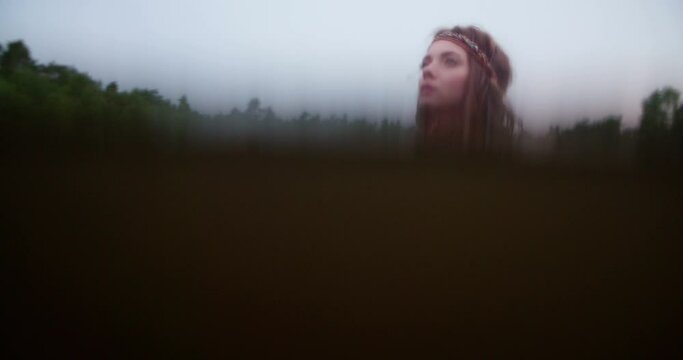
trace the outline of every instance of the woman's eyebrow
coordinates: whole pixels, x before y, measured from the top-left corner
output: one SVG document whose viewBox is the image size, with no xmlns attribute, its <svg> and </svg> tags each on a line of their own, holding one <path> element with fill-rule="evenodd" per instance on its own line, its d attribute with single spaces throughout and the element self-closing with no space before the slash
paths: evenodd
<svg viewBox="0 0 683 360">
<path fill-rule="evenodd" d="M 445 51 L 440 54 L 439 54 L 441 58 L 452 55 L 458 58 L 459 58 L 463 57 L 458 53 L 453 51 Z M 423 57 L 422 61 L 433 58 L 432 57 L 432 56 L 428 54 Z"/>
<path fill-rule="evenodd" d="M 456 58 L 460 58 L 463 57 L 459 54 L 453 51 L 445 51 L 438 55 L 442 58 L 452 55 L 456 57 Z M 424 62 L 425 61 L 432 58 L 432 56 L 428 54 L 429 55 L 424 56 L 422 61 Z"/>
<path fill-rule="evenodd" d="M 457 57 L 461 57 L 461 55 L 453 51 L 446 51 L 442 53 L 441 52 L 441 57 L 445 57 L 451 55 L 455 55 Z"/>
<path fill-rule="evenodd" d="M 450 55 L 461 56 L 457 52 L 449 50 L 450 51 L 445 51 L 440 54 L 438 54 L 442 57 Z M 430 58 L 433 56 L 429 54 L 427 54 L 421 59 L 425 59 Z"/>
</svg>

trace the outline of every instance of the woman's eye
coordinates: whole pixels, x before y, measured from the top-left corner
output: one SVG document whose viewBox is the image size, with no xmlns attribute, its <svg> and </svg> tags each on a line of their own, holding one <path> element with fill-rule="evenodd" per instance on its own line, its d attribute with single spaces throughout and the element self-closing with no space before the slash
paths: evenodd
<svg viewBox="0 0 683 360">
<path fill-rule="evenodd" d="M 451 59 L 450 58 L 445 60 L 446 64 L 451 65 L 455 65 L 459 62 L 455 61 L 457 60 Z"/>
</svg>

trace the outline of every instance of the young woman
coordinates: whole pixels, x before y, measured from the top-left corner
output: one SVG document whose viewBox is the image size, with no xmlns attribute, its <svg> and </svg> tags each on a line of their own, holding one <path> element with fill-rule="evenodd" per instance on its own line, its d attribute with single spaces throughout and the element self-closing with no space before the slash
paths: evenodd
<svg viewBox="0 0 683 360">
<path fill-rule="evenodd" d="M 422 76 L 419 82 L 419 94 L 416 115 L 417 134 L 416 149 L 419 154 L 444 153 L 499 153 L 509 151 L 513 145 L 514 117 L 505 100 L 505 94 L 511 79 L 511 69 L 508 57 L 490 35 L 478 28 L 457 26 L 451 29 L 438 30 L 422 61 Z"/>
</svg>

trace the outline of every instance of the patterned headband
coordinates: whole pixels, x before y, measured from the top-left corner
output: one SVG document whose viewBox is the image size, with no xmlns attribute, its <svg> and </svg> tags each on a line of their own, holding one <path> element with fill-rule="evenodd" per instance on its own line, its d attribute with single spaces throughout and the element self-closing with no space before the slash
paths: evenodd
<svg viewBox="0 0 683 360">
<path fill-rule="evenodd" d="M 459 44 L 464 44 L 476 57 L 480 64 L 484 67 L 491 77 L 494 83 L 497 85 L 497 78 L 496 74 L 491 65 L 490 61 L 486 55 L 476 43 L 466 36 L 460 33 L 449 31 L 445 31 L 439 33 L 435 36 L 433 41 L 441 40 L 445 40 L 453 42 Z"/>
</svg>

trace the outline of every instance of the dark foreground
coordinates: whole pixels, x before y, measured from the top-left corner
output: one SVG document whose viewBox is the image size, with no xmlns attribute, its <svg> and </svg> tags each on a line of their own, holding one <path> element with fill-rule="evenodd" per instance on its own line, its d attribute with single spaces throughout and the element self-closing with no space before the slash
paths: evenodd
<svg viewBox="0 0 683 360">
<path fill-rule="evenodd" d="M 2 174 L 3 230 L 4 298 L 11 300 L 3 309 L 9 346 L 3 349 L 14 357 L 124 358 L 151 355 L 177 357 L 247 357 L 386 358 L 398 356 L 417 358 L 491 357 L 649 357 L 679 353 L 683 315 L 683 186 L 680 177 L 611 171 L 598 172 L 465 162 L 449 166 L 440 161 L 254 157 L 215 155 L 178 159 L 128 158 L 4 161 Z"/>
</svg>

